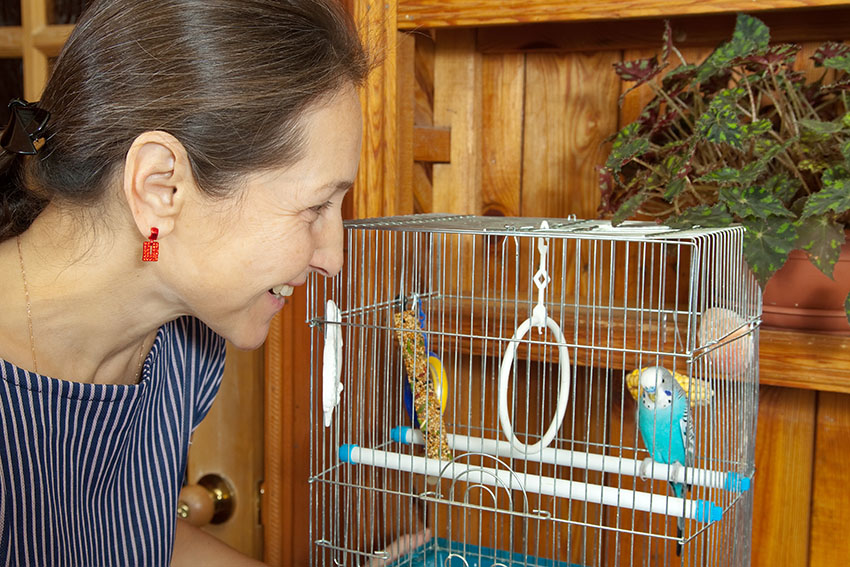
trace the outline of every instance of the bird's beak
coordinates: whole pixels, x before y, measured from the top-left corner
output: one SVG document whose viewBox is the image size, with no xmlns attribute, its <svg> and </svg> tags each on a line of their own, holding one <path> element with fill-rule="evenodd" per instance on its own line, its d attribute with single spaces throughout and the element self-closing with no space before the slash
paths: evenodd
<svg viewBox="0 0 850 567">
<path fill-rule="evenodd" d="M 654 392 L 647 392 L 649 398 L 654 404 L 656 401 L 656 393 Z"/>
</svg>

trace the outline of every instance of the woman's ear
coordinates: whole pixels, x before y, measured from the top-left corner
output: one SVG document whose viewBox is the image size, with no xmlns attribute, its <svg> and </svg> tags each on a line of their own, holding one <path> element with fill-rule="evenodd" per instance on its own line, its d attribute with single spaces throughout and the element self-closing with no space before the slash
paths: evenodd
<svg viewBox="0 0 850 567">
<path fill-rule="evenodd" d="M 163 131 L 149 131 L 141 134 L 133 142 L 126 156 L 123 180 L 123 191 L 136 225 L 144 238 L 148 237 L 151 227 L 157 227 L 160 239 L 171 232 L 189 193 L 194 187 L 194 181 L 185 148 L 175 137 Z"/>
</svg>

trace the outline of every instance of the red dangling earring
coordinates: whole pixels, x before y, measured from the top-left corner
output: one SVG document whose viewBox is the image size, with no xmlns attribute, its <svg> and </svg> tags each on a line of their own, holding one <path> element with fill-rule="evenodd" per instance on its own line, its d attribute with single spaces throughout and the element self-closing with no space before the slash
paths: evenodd
<svg viewBox="0 0 850 567">
<path fill-rule="evenodd" d="M 156 240 L 158 236 L 158 228 L 152 226 L 149 240 L 143 243 L 142 261 L 149 262 L 154 262 L 158 261 L 159 248 L 159 244 Z"/>
</svg>

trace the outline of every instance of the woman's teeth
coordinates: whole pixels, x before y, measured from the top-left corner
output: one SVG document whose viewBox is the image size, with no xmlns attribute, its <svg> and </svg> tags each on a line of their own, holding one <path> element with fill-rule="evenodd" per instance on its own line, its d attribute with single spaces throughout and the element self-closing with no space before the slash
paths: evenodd
<svg viewBox="0 0 850 567">
<path fill-rule="evenodd" d="M 294 290 L 292 286 L 285 284 L 280 285 L 276 286 L 271 289 L 272 294 L 278 297 L 284 297 L 291 296 Z"/>
</svg>

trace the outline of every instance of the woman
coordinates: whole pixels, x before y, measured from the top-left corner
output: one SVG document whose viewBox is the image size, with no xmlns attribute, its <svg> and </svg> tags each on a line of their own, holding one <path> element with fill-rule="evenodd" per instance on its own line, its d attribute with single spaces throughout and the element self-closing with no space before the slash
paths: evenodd
<svg viewBox="0 0 850 567">
<path fill-rule="evenodd" d="M 246 350 L 262 345 L 274 315 L 311 271 L 332 277 L 342 263 L 341 199 L 354 180 L 360 149 L 360 109 L 355 90 L 368 72 L 368 62 L 350 21 L 334 0 L 94 0 L 80 20 L 57 61 L 40 103 L 12 102 L 0 153 L 0 294 L 4 299 L 0 340 L 0 565 L 93 565 L 238 564 L 232 550 L 175 518 L 191 434 L 211 405 L 223 372 L 225 339 Z"/>
</svg>

